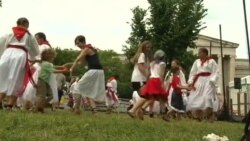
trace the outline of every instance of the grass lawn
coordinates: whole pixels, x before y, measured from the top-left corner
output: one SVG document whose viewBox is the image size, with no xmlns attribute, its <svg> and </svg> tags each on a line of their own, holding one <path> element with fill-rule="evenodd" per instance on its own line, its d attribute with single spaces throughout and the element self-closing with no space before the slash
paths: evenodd
<svg viewBox="0 0 250 141">
<path fill-rule="evenodd" d="M 45 114 L 24 112 L 20 111 L 14 112 L 0 111 L 0 141 L 202 141 L 202 137 L 207 134 L 214 133 L 220 136 L 226 135 L 230 141 L 238 141 L 242 135 L 244 126 L 244 124 L 240 123 L 221 122 L 217 121 L 213 123 L 205 122 L 206 121 L 200 122 L 188 119 L 184 119 L 179 121 L 173 120 L 170 122 L 166 122 L 157 117 L 151 118 L 146 117 L 144 121 L 137 119 L 131 119 L 127 114 L 114 114 L 98 113 L 94 116 L 89 112 L 82 112 L 81 116 L 74 115 L 70 112 L 65 110 L 66 111 L 60 111 L 52 112 L 47 110 Z"/>
</svg>

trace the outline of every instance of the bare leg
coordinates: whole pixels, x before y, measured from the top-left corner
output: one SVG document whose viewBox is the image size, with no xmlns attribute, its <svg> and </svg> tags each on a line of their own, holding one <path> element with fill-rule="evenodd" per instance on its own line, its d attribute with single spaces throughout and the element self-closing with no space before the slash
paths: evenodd
<svg viewBox="0 0 250 141">
<path fill-rule="evenodd" d="M 4 108 L 2 107 L 3 105 L 2 106 L 3 102 L 3 101 L 6 95 L 5 93 L 0 93 L 0 109 Z"/>
<path fill-rule="evenodd" d="M 161 99 L 159 100 L 160 108 L 160 114 L 163 115 L 163 114 L 168 112 L 166 108 L 166 104 L 165 106 L 166 103 L 167 102 Z"/>
<path fill-rule="evenodd" d="M 89 103 L 92 110 L 92 112 L 94 115 L 97 111 L 96 110 L 96 104 L 94 100 L 95 99 L 89 98 L 88 99 Z"/>
<path fill-rule="evenodd" d="M 18 97 L 12 95 L 9 97 L 8 104 L 8 110 L 13 110 L 11 109 L 15 106 L 17 98 Z"/>
<path fill-rule="evenodd" d="M 81 99 L 81 95 L 79 94 L 73 94 L 74 103 L 73 107 L 74 111 L 75 114 L 79 115 L 80 113 L 80 109 Z"/>
<path fill-rule="evenodd" d="M 136 112 L 139 108 L 143 107 L 142 106 L 146 101 L 146 99 L 140 97 L 138 100 L 137 102 L 136 100 L 136 103 L 134 105 L 128 112 L 129 115 L 134 118 L 136 114 Z"/>
<path fill-rule="evenodd" d="M 204 112 L 205 116 L 206 117 L 208 121 L 213 122 L 214 118 L 213 120 L 213 109 L 208 107 L 209 108 L 206 108 Z"/>
</svg>

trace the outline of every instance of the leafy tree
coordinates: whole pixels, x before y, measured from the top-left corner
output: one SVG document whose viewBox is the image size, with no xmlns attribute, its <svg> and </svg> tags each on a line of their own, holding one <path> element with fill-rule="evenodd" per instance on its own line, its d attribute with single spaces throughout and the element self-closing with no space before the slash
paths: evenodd
<svg viewBox="0 0 250 141">
<path fill-rule="evenodd" d="M 130 33 L 130 36 L 126 42 L 129 45 L 125 45 L 123 46 L 123 50 L 125 54 L 125 55 L 128 59 L 130 62 L 130 60 L 134 55 L 138 47 L 138 45 L 141 41 L 150 39 L 150 36 L 148 32 L 147 33 L 147 28 L 146 26 L 148 21 L 145 19 L 146 13 L 147 15 L 147 10 L 144 10 L 138 6 L 132 9 L 133 16 L 134 15 L 132 19 L 132 23 L 130 25 L 132 29 L 133 32 Z"/>
<path fill-rule="evenodd" d="M 206 14 L 207 9 L 204 9 L 203 0 L 148 0 L 149 6 L 148 10 L 144 10 L 136 6 L 132 11 L 134 15 L 131 26 L 132 30 L 131 35 L 126 42 L 129 46 L 124 46 L 124 51 L 129 60 L 133 55 L 138 47 L 133 44 L 138 44 L 140 37 L 150 37 L 153 44 L 153 51 L 160 49 L 164 50 L 166 54 L 166 61 L 169 62 L 174 58 L 181 60 L 182 64 L 189 66 L 192 64 L 194 56 L 189 52 L 187 52 L 187 47 L 194 48 L 195 44 L 194 42 L 197 38 L 197 36 L 202 29 L 205 28 L 203 25 L 204 24 L 201 20 Z M 146 18 L 147 12 L 148 12 L 150 17 Z M 145 27 L 143 28 L 137 28 L 139 27 Z M 189 56 L 189 59 L 185 58 Z M 137 32 L 140 31 L 145 31 L 143 32 Z M 187 70 L 188 68 L 184 68 Z"/>
</svg>

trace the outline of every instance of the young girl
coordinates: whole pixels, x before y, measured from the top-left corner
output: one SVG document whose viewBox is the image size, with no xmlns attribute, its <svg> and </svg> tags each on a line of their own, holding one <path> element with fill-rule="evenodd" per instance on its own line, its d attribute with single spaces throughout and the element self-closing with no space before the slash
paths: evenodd
<svg viewBox="0 0 250 141">
<path fill-rule="evenodd" d="M 149 71 L 148 72 L 149 64 L 149 59 L 148 55 L 150 51 L 150 49 L 152 45 L 150 41 L 149 41 L 146 40 L 139 44 L 139 45 L 138 49 L 136 53 L 132 59 L 133 60 L 131 60 L 134 65 L 134 69 L 133 70 L 131 79 L 133 91 L 133 93 L 136 92 L 138 93 L 140 88 L 146 83 Z"/>
<path fill-rule="evenodd" d="M 157 50 L 154 55 L 154 62 L 153 60 L 150 64 L 150 77 L 148 81 L 141 91 L 140 94 L 141 97 L 139 99 L 135 104 L 132 109 L 128 111 L 128 113 L 131 117 L 135 117 L 136 115 L 137 110 L 141 110 L 142 106 L 145 108 L 155 100 L 163 100 L 163 97 L 166 97 L 164 88 L 163 87 L 163 82 L 165 70 L 166 65 L 164 61 L 165 59 L 165 53 L 161 50 Z M 143 115 L 141 113 L 143 112 L 139 112 L 139 118 L 142 119 L 143 119 Z"/>
<path fill-rule="evenodd" d="M 108 109 L 107 111 L 108 113 L 112 111 L 112 109 L 117 108 L 119 103 L 119 100 L 117 94 L 117 79 L 120 77 L 117 75 L 114 76 L 109 78 L 106 86 L 107 87 L 106 94 L 106 105 Z"/>
<path fill-rule="evenodd" d="M 180 113 L 184 113 L 184 107 L 182 95 L 182 89 L 189 89 L 188 86 L 184 86 L 181 84 L 180 73 L 180 68 L 177 66 L 174 67 L 173 66 L 171 70 L 173 75 L 172 78 L 172 79 L 170 83 L 171 90 L 172 88 L 171 95 L 171 101 L 170 105 L 169 103 L 170 109 L 167 113 L 167 115 L 163 117 L 164 120 L 168 120 L 169 116 L 174 114 L 175 112 L 179 116 Z"/>
<path fill-rule="evenodd" d="M 53 98 L 51 88 L 49 85 L 50 78 L 53 73 L 61 73 L 68 72 L 67 68 L 62 69 L 60 70 L 56 70 L 53 65 L 52 63 L 56 55 L 55 51 L 52 49 L 47 49 L 42 52 L 41 57 L 42 62 L 41 65 L 41 70 L 40 70 L 38 79 L 36 96 L 34 104 L 35 109 L 34 109 L 35 111 L 44 112 L 44 108 L 47 103 Z"/>
</svg>

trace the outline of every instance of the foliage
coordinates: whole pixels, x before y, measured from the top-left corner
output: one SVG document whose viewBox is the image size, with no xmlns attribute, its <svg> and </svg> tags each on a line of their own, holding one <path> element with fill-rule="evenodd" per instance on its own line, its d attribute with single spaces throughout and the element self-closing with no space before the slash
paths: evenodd
<svg viewBox="0 0 250 141">
<path fill-rule="evenodd" d="M 130 25 L 132 29 L 133 32 L 130 33 L 130 36 L 126 42 L 129 45 L 125 45 L 124 44 L 123 49 L 125 55 L 128 59 L 130 62 L 130 60 L 134 55 L 138 47 L 138 45 L 141 41 L 146 40 L 151 38 L 147 31 L 146 27 L 147 23 L 147 19 L 146 21 L 145 18 L 147 12 L 148 11 L 143 9 L 138 6 L 133 9 L 132 10 L 133 15 L 134 15 L 132 19 L 132 23 Z"/>
<path fill-rule="evenodd" d="M 61 49 L 58 47 L 56 48 L 55 49 L 55 50 L 57 54 L 56 59 L 55 57 L 54 63 L 57 67 L 58 66 L 62 65 L 66 63 L 73 63 L 77 56 L 78 56 L 79 52 L 78 50 L 68 49 Z M 75 71 L 74 69 L 73 75 L 78 76 L 79 76 L 83 75 L 86 70 L 85 69 L 83 65 L 79 65 L 76 69 Z M 67 74 L 69 73 L 65 74 L 67 78 L 68 81 L 70 81 L 69 74 Z"/>
<path fill-rule="evenodd" d="M 99 56 L 104 69 L 106 80 L 110 77 L 116 75 L 120 76 L 119 77 L 118 84 L 118 89 L 119 97 L 126 98 L 130 98 L 132 93 L 132 91 L 130 87 L 130 82 L 131 70 L 129 66 L 128 68 L 128 64 L 125 59 L 123 62 L 119 57 L 121 56 L 112 50 L 105 50 L 99 52 Z"/>
<path fill-rule="evenodd" d="M 132 19 L 131 27 L 132 31 L 127 41 L 127 46 L 124 46 L 123 50 L 128 58 L 129 60 L 133 55 L 137 48 L 139 42 L 147 37 L 151 37 L 151 40 L 153 44 L 153 51 L 160 49 L 164 50 L 166 54 L 166 60 L 168 63 L 174 58 L 181 60 L 185 60 L 185 65 L 190 66 L 194 60 L 190 53 L 187 52 L 187 47 L 194 48 L 195 44 L 194 42 L 197 38 L 197 36 L 202 29 L 205 28 L 203 25 L 204 24 L 201 20 L 206 14 L 207 9 L 204 9 L 203 0 L 154 0 L 148 0 L 149 6 L 148 11 L 138 7 L 135 7 L 132 11 L 134 15 Z M 149 17 L 147 19 L 147 12 L 149 13 Z M 189 56 L 191 57 L 189 59 L 185 59 Z M 191 62 L 186 62 L 188 60 Z"/>
<path fill-rule="evenodd" d="M 50 140 L 57 141 L 66 141 L 70 140 L 75 141 L 127 141 L 201 141 L 203 136 L 212 133 L 214 133 L 220 136 L 227 136 L 230 141 L 238 141 L 242 135 L 245 124 L 239 123 L 221 122 L 217 121 L 213 123 L 207 122 L 199 122 L 187 119 L 177 120 L 173 120 L 167 123 L 158 117 L 152 118 L 145 117 L 144 122 L 137 119 L 132 119 L 128 116 L 124 114 L 114 114 L 98 113 L 94 116 L 90 112 L 84 111 L 79 117 L 66 110 L 64 111 L 60 111 L 50 112 L 48 109 L 44 114 L 25 112 L 12 112 L 0 111 L 0 119 L 1 123 L 0 130 L 0 140 L 7 141 L 35 141 L 33 140 L 46 141 Z"/>
</svg>

